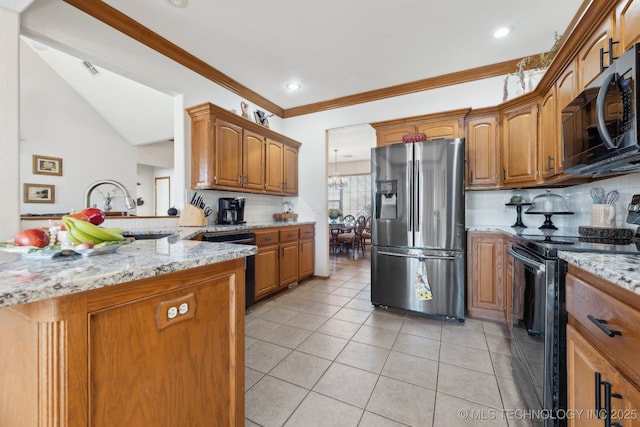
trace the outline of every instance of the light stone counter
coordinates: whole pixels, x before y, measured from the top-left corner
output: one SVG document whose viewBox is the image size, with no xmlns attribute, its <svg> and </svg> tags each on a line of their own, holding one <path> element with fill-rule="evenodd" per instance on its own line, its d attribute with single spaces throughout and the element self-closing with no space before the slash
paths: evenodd
<svg viewBox="0 0 640 427">
<path fill-rule="evenodd" d="M 559 251 L 558 256 L 562 259 L 595 275 L 633 292 L 640 294 L 640 256 L 627 254 L 589 253 L 583 253 L 564 251 Z"/>
<path fill-rule="evenodd" d="M 67 257 L 43 259 L 5 252 L 0 252 L 0 308 L 13 305 L 27 303 L 132 281 L 200 266 L 253 255 L 257 253 L 257 246 L 181 240 L 174 236 L 155 240 L 140 240 L 121 246 L 113 253 L 73 258 Z"/>
<path fill-rule="evenodd" d="M 170 236 L 161 239 L 138 240 L 126 245 L 121 246 L 113 253 L 73 258 L 65 257 L 50 259 L 38 258 L 0 251 L 0 308 L 89 290 L 224 261 L 257 254 L 257 246 L 193 241 L 189 239 L 203 232 L 227 232 L 263 228 L 292 226 L 315 223 L 311 222 L 271 222 L 236 225 L 215 225 L 203 227 L 154 227 L 125 230 L 125 234 L 143 234 L 174 233 Z"/>
<path fill-rule="evenodd" d="M 248 231 L 262 228 L 285 227 L 312 224 L 316 222 L 312 221 L 286 222 L 282 221 L 268 221 L 270 222 L 245 224 L 237 225 L 212 225 L 200 227 L 153 227 L 129 229 L 125 229 L 125 235 L 130 234 L 152 234 L 169 232 L 174 233 L 178 233 L 181 239 L 188 239 L 192 238 L 198 234 L 205 232 L 209 233 L 213 232 L 218 233 L 222 233 L 236 231 Z"/>
</svg>

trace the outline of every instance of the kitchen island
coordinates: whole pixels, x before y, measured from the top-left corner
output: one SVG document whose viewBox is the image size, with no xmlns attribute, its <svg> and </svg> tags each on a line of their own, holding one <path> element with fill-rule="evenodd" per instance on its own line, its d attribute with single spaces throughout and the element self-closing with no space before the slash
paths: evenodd
<svg viewBox="0 0 640 427">
<path fill-rule="evenodd" d="M 174 236 L 156 240 L 142 240 L 123 245 L 114 253 L 76 258 L 45 259 L 0 252 L 0 333 L 3 345 L 0 355 L 0 426 L 89 426 L 136 425 L 244 425 L 244 281 L 245 257 L 256 254 L 256 247 L 183 240 Z"/>
</svg>

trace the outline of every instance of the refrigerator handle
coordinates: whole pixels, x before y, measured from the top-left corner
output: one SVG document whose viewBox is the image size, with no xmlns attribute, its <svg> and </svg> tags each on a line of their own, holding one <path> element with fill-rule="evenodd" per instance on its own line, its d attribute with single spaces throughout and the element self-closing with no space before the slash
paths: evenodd
<svg viewBox="0 0 640 427">
<path fill-rule="evenodd" d="M 389 252 L 383 251 L 379 251 L 378 254 L 383 255 L 399 257 L 407 258 L 424 259 L 447 260 L 454 260 L 457 258 L 454 256 L 448 256 L 426 255 L 409 255 L 398 253 Z"/>
<path fill-rule="evenodd" d="M 420 196 L 421 192 L 420 185 L 420 176 L 419 174 L 421 165 L 419 160 L 415 160 L 415 166 L 414 179 L 415 183 L 414 198 L 413 196 L 414 202 L 414 210 L 417 212 L 414 212 L 414 228 L 415 233 L 420 231 L 420 215 L 417 211 L 419 210 L 420 206 Z"/>
<path fill-rule="evenodd" d="M 408 160 L 407 165 L 407 181 L 409 184 L 408 194 L 409 204 L 409 217 L 407 223 L 408 231 L 413 231 L 413 213 L 414 209 L 413 196 L 414 187 L 413 178 L 413 162 Z"/>
</svg>

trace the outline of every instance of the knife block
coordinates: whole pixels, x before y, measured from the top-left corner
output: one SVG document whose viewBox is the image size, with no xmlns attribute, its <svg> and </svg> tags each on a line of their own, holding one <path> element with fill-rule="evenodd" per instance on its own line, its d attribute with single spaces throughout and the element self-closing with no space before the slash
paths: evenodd
<svg viewBox="0 0 640 427">
<path fill-rule="evenodd" d="M 207 220 L 203 210 L 193 205 L 187 204 L 182 211 L 179 220 L 179 226 L 207 226 Z"/>
</svg>

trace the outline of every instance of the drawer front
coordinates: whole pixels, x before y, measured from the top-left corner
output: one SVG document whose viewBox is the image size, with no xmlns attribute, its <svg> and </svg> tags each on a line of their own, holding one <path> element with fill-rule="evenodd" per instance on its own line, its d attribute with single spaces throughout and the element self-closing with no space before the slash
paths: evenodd
<svg viewBox="0 0 640 427">
<path fill-rule="evenodd" d="M 314 237 L 314 226 L 312 225 L 302 225 L 304 226 L 300 226 L 299 233 L 299 239 L 313 239 Z"/>
<path fill-rule="evenodd" d="M 640 365 L 637 360 L 640 353 L 640 312 L 597 289 L 569 273 L 566 277 L 566 302 L 567 310 L 580 325 L 590 333 L 586 336 L 614 360 L 616 365 L 623 370 L 635 381 L 640 383 Z M 610 331 L 609 335 L 605 331 Z"/>
<path fill-rule="evenodd" d="M 257 246 L 264 246 L 276 244 L 279 242 L 278 237 L 278 230 L 262 232 L 254 232 Z"/>
<path fill-rule="evenodd" d="M 281 230 L 280 230 L 279 234 L 280 242 L 286 242 L 298 240 L 298 234 L 299 230 L 298 227 L 290 227 L 292 228 L 288 228 Z"/>
</svg>

